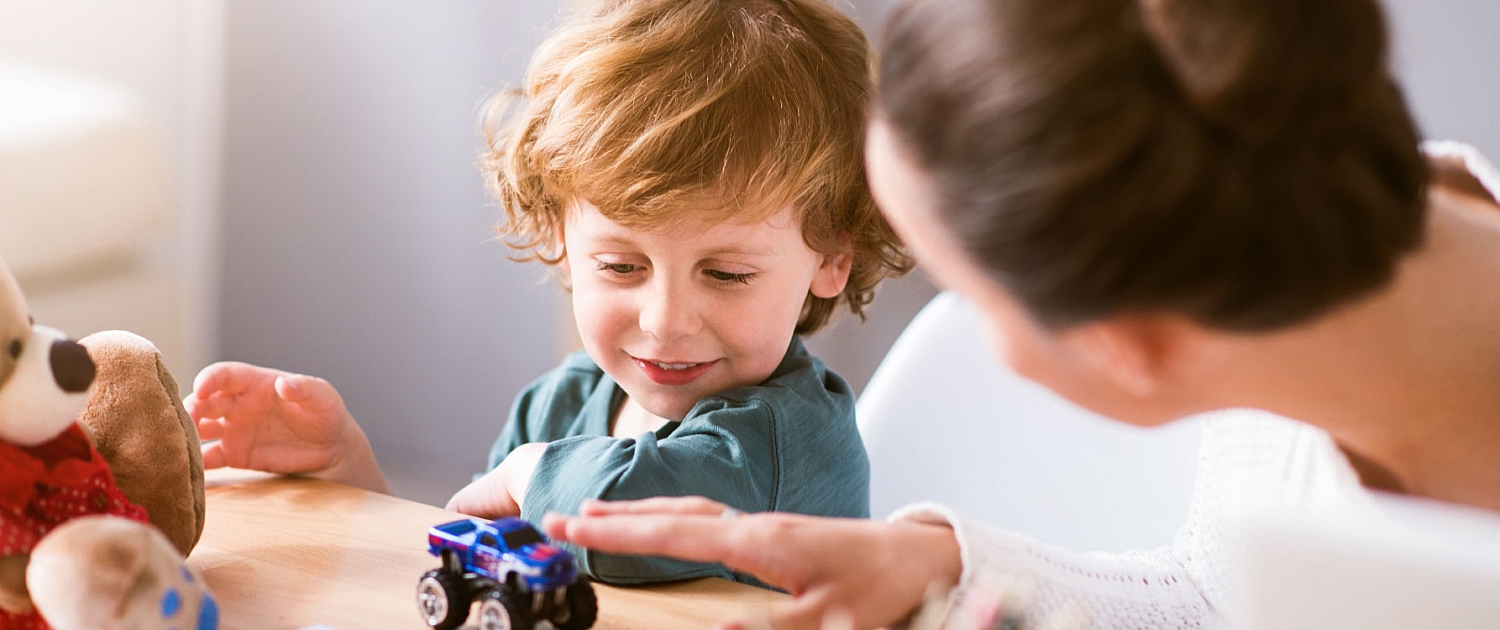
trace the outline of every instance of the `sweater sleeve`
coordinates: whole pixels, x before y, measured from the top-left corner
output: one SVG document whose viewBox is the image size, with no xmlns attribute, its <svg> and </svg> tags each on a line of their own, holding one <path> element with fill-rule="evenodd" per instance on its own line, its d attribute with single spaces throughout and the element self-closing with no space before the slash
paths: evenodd
<svg viewBox="0 0 1500 630">
<path fill-rule="evenodd" d="M 573 436 L 550 442 L 532 475 L 523 505 L 523 517 L 537 523 L 546 512 L 576 513 L 583 499 L 629 500 L 658 496 L 701 495 L 748 512 L 769 510 L 775 501 L 778 471 L 770 408 L 756 400 L 746 405 L 720 409 L 670 429 L 626 439 L 601 436 Z M 747 581 L 721 565 L 689 562 L 652 557 L 616 555 L 572 548 L 583 571 L 605 582 L 629 584 L 714 576 Z"/>
<path fill-rule="evenodd" d="M 949 508 L 926 502 L 906 507 L 891 518 L 951 526 L 960 547 L 964 567 L 955 599 L 991 596 L 1019 576 L 1034 588 L 1026 614 L 1033 623 L 1070 607 L 1087 618 L 1091 628 L 1210 628 L 1224 626 L 1231 603 L 1232 547 L 1238 524 L 1247 516 L 1267 510 L 1299 510 L 1365 495 L 1352 469 L 1326 434 L 1307 425 L 1255 410 L 1237 409 L 1207 414 L 1188 518 L 1170 546 L 1149 550 L 1082 553 L 1043 543 L 1027 536 L 961 518 Z"/>
<path fill-rule="evenodd" d="M 1026 536 L 962 519 L 946 507 L 931 503 L 920 503 L 903 508 L 890 518 L 951 526 L 961 549 L 963 572 L 953 598 L 957 603 L 971 597 L 996 597 L 1017 577 L 1029 580 L 1032 591 L 1024 617 L 1029 627 L 1070 611 L 1083 614 L 1093 629 L 1140 628 L 1181 629 L 1213 627 L 1220 621 L 1172 547 L 1116 553 L 1081 553 L 1041 542 Z"/>
</svg>

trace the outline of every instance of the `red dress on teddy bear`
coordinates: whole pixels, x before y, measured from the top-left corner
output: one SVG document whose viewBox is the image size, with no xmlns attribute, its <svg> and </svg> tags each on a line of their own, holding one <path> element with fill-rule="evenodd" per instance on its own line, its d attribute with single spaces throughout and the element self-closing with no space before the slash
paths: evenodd
<svg viewBox="0 0 1500 630">
<path fill-rule="evenodd" d="M 27 448 L 0 441 L 0 556 L 29 553 L 48 532 L 70 519 L 88 515 L 109 514 L 147 522 L 147 515 L 144 509 L 130 502 L 118 489 L 107 465 L 76 423 L 55 438 L 38 446 Z M 48 626 L 36 612 L 16 616 L 0 609 L 0 627 L 9 630 L 45 630 Z"/>
</svg>

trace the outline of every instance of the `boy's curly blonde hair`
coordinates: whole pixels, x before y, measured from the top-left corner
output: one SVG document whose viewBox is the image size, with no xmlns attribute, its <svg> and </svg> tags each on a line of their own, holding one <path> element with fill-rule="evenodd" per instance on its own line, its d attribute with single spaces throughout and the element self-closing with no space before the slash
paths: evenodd
<svg viewBox="0 0 1500 630">
<path fill-rule="evenodd" d="M 809 295 L 795 331 L 805 335 L 823 327 L 841 302 L 862 318 L 880 280 L 908 272 L 913 265 L 895 234 L 878 212 L 866 185 L 862 158 L 864 118 L 873 75 L 869 45 L 856 23 L 822 0 L 608 0 L 583 9 L 543 43 L 528 69 L 519 107 L 504 95 L 486 108 L 486 133 L 490 149 L 481 161 L 488 183 L 506 215 L 498 230 L 521 259 L 556 264 L 565 256 L 560 243 L 568 209 L 575 198 L 586 200 L 614 222 L 631 227 L 657 229 L 709 212 L 712 220 L 760 221 L 791 205 L 800 217 L 803 238 L 812 250 L 830 255 L 852 245 L 853 264 L 845 291 L 833 299 Z"/>
</svg>

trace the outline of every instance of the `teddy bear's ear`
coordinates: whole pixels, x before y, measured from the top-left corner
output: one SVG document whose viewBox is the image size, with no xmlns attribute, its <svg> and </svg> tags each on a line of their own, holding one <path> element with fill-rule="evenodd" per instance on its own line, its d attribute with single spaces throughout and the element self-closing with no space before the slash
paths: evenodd
<svg viewBox="0 0 1500 630">
<path fill-rule="evenodd" d="M 81 340 L 98 367 L 93 392 L 79 420 L 110 467 L 120 490 L 134 503 L 145 509 L 151 522 L 164 533 L 182 555 L 187 556 L 201 535 L 205 512 L 202 459 L 197 430 L 185 410 L 175 381 L 166 369 L 158 351 L 149 341 L 128 332 L 108 331 L 91 335 Z"/>
<path fill-rule="evenodd" d="M 22 343 L 29 337 L 31 326 L 29 308 L 16 280 L 2 260 L 0 260 L 0 387 L 4 386 L 15 369 L 19 353 L 13 350 L 17 341 Z"/>
</svg>

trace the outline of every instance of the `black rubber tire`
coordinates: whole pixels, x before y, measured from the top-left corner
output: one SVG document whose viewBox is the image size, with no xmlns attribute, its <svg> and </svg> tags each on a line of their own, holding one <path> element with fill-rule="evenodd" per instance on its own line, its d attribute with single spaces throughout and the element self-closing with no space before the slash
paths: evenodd
<svg viewBox="0 0 1500 630">
<path fill-rule="evenodd" d="M 556 630 L 585 630 L 591 627 L 596 622 L 598 612 L 596 595 L 588 579 L 580 576 L 574 584 L 568 588 L 565 598 L 565 605 L 563 610 L 553 615 L 552 622 Z"/>
<path fill-rule="evenodd" d="M 492 590 L 484 595 L 481 599 L 476 623 L 479 630 L 532 630 L 534 623 L 528 613 L 529 598 L 519 593 L 508 597 L 497 590 Z"/>
<path fill-rule="evenodd" d="M 442 569 L 453 575 L 461 577 L 464 573 L 464 567 L 462 562 L 455 551 L 451 549 L 445 549 L 441 551 Z"/>
<path fill-rule="evenodd" d="M 467 618 L 471 602 L 465 592 L 460 579 L 441 569 L 435 569 L 424 574 L 417 587 L 417 604 L 419 613 L 427 624 L 436 630 L 451 630 L 462 625 Z"/>
</svg>

